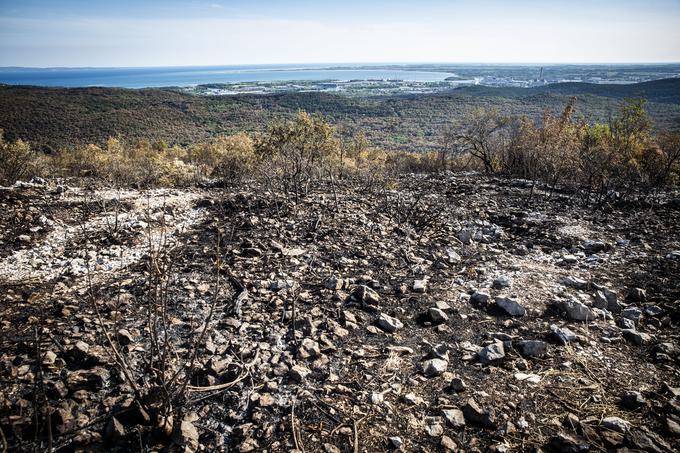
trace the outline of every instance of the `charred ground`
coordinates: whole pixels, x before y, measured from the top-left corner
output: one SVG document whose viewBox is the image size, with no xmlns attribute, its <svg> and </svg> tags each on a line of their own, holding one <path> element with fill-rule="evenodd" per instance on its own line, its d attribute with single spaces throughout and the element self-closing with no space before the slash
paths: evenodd
<svg viewBox="0 0 680 453">
<path fill-rule="evenodd" d="M 256 185 L 237 188 L 161 189 L 146 192 L 88 189 L 47 184 L 20 184 L 2 191 L 3 214 L 0 268 L 2 339 L 0 346 L 0 422 L 10 450 L 129 450 L 167 448 L 249 451 L 383 451 L 400 446 L 405 451 L 532 451 L 677 451 L 680 419 L 678 334 L 680 287 L 680 205 L 677 191 L 662 193 L 655 203 L 614 204 L 596 212 L 564 193 L 533 195 L 524 181 L 446 174 L 401 177 L 389 191 L 342 180 L 335 189 L 318 185 L 297 206 Z M 200 346 L 192 377 L 170 426 L 156 427 L 158 419 L 135 406 L 133 393 L 112 356 L 104 334 L 109 331 L 141 389 L 153 387 L 152 372 L 144 360 L 151 346 L 147 312 L 149 255 L 162 246 L 167 267 L 167 319 L 178 364 L 189 356 L 213 301 L 215 312 Z"/>
</svg>

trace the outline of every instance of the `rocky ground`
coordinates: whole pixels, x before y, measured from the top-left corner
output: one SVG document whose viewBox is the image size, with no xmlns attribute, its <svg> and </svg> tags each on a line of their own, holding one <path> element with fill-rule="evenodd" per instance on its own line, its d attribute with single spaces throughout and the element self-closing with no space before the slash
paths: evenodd
<svg viewBox="0 0 680 453">
<path fill-rule="evenodd" d="M 336 188 L 318 186 L 297 206 L 255 184 L 234 189 L 114 191 L 33 181 L 0 190 L 0 411 L 1 441 L 11 451 L 320 451 L 324 452 L 421 451 L 677 451 L 680 445 L 680 341 L 680 194 L 666 192 L 655 204 L 632 203 L 593 210 L 567 194 L 529 196 L 529 187 L 522 181 L 494 180 L 473 174 L 401 177 L 390 191 L 342 181 Z M 180 388 L 173 419 L 160 425 L 158 415 L 135 402 L 135 387 L 147 403 L 158 388 L 159 365 L 148 357 L 160 343 L 170 346 L 165 371 L 193 369 L 192 380 Z"/>
</svg>

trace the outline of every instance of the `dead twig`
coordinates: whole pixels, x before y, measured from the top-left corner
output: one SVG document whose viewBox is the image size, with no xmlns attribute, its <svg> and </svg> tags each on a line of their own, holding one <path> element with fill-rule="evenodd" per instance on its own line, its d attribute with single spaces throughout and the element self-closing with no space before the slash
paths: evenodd
<svg viewBox="0 0 680 453">
<path fill-rule="evenodd" d="M 7 453 L 8 449 L 8 445 L 7 440 L 5 436 L 3 429 L 2 431 L 2 426 L 0 426 L 0 440 L 2 443 L 2 453 Z"/>
<path fill-rule="evenodd" d="M 296 402 L 297 400 L 297 396 L 293 401 L 291 408 L 291 423 L 293 438 L 296 450 L 300 451 L 305 452 L 304 447 L 300 438 L 300 435 L 296 426 L 295 409 Z"/>
<path fill-rule="evenodd" d="M 207 392 L 211 391 L 224 390 L 232 387 L 238 383 L 244 380 L 250 373 L 246 371 L 240 375 L 234 380 L 227 383 L 220 384 L 209 386 L 204 387 L 187 385 L 186 389 L 191 392 Z"/>
<path fill-rule="evenodd" d="M 34 329 L 35 340 L 37 373 L 36 378 L 36 385 L 39 389 L 39 394 L 42 400 L 41 403 L 41 412 L 44 411 L 45 417 L 45 422 L 47 430 L 47 451 L 51 453 L 53 450 L 53 441 L 52 428 L 51 411 L 49 403 L 45 394 L 44 379 L 42 368 L 42 353 L 40 345 L 41 341 L 37 325 Z M 38 392 L 34 395 L 35 413 L 36 422 L 38 421 Z M 36 435 L 37 437 L 39 431 L 38 427 L 38 423 L 36 423 Z"/>
</svg>

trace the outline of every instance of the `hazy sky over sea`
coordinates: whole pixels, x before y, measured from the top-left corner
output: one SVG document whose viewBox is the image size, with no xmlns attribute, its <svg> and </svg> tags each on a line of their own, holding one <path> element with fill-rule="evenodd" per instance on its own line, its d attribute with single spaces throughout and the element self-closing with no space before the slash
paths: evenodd
<svg viewBox="0 0 680 453">
<path fill-rule="evenodd" d="M 0 0 L 0 66 L 151 66 L 296 63 L 371 62 L 676 62 L 680 61 L 680 0 L 589 0 L 552 1 L 392 0 L 316 0 L 156 0 Z"/>
</svg>

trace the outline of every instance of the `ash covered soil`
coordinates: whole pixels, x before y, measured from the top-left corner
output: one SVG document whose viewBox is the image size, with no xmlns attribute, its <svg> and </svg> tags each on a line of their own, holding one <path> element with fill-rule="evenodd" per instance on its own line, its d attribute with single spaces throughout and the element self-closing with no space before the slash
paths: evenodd
<svg viewBox="0 0 680 453">
<path fill-rule="evenodd" d="M 253 183 L 234 189 L 159 189 L 147 191 L 84 189 L 37 182 L 0 189 L 0 425 L 9 451 L 287 451 L 355 452 L 392 451 L 677 451 L 680 446 L 680 341 L 680 193 L 662 193 L 656 203 L 631 203 L 594 210 L 568 194 L 536 194 L 530 201 L 527 183 L 471 175 L 403 176 L 390 191 L 341 180 L 336 188 L 317 186 L 297 206 Z M 170 367 L 181 367 L 193 353 L 196 339 L 202 337 L 192 374 L 170 424 L 158 429 L 158 419 L 135 406 L 132 389 L 110 351 L 107 335 L 123 357 L 139 389 L 153 388 L 155 368 L 145 360 L 153 347 L 149 316 L 149 257 L 160 252 L 164 260 L 167 341 L 173 345 Z M 200 336 L 211 306 L 215 308 L 204 336 Z"/>
</svg>

